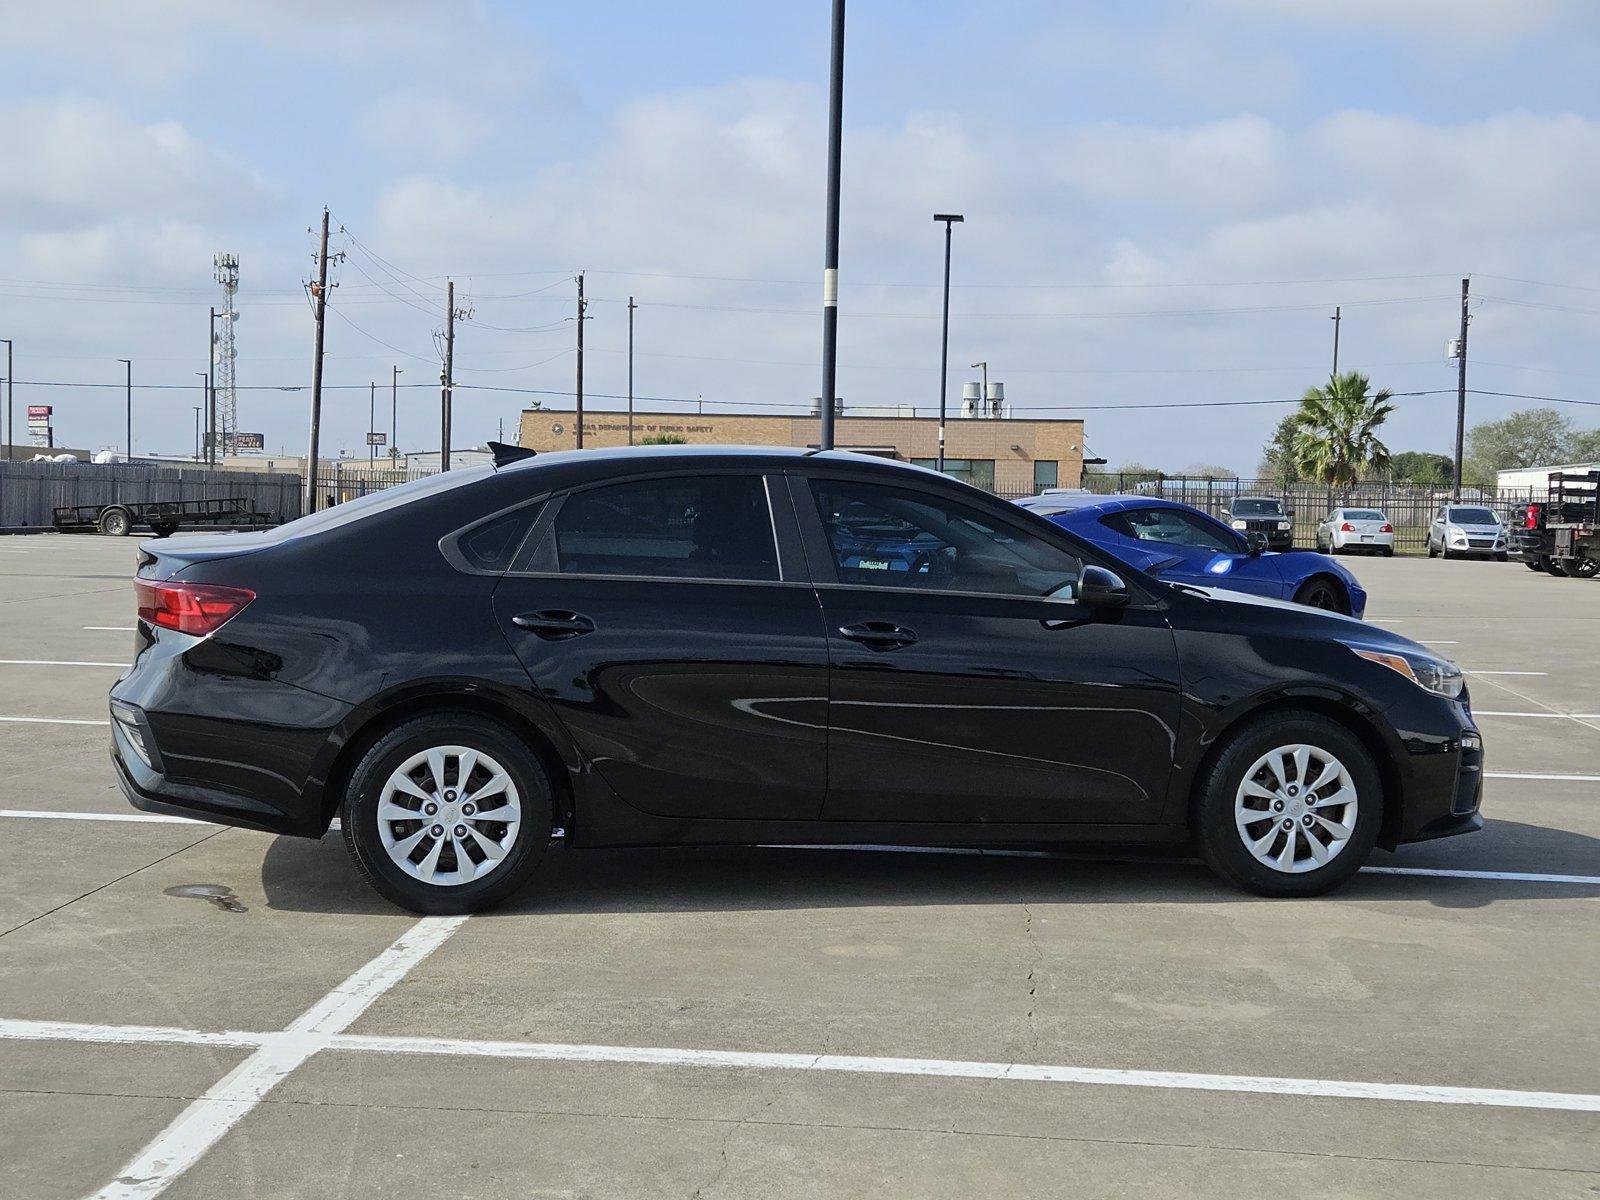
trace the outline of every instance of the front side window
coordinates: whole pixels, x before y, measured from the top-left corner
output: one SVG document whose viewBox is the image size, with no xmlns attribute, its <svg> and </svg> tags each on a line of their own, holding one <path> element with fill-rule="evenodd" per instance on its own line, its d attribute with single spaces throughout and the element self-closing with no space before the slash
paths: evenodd
<svg viewBox="0 0 1600 1200">
<path fill-rule="evenodd" d="M 1139 541 L 1177 545 L 1227 553 L 1237 553 L 1240 549 L 1239 543 L 1231 533 L 1194 514 L 1175 509 L 1150 508 L 1133 510 L 1112 516 L 1116 523 L 1113 528 Z"/>
<path fill-rule="evenodd" d="M 818 480 L 812 484 L 838 581 L 845 584 L 1073 599 L 1082 565 L 1071 554 L 959 503 L 906 490 L 869 484 Z"/>
<path fill-rule="evenodd" d="M 552 526 L 556 568 L 563 574 L 607 575 L 771 581 L 780 579 L 773 527 L 764 483 L 758 476 L 711 476 L 707 477 L 642 480 L 597 487 L 572 494 L 565 500 Z"/>
</svg>

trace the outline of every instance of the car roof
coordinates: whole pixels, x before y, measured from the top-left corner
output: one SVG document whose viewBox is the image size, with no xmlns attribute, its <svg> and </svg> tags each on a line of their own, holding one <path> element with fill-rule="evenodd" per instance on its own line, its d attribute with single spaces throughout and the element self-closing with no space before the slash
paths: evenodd
<svg viewBox="0 0 1600 1200">
<path fill-rule="evenodd" d="M 933 482 L 957 488 L 970 486 L 932 469 L 885 457 L 848 450 L 821 451 L 815 448 L 731 445 L 678 444 L 565 450 L 538 454 L 500 466 L 495 473 L 503 477 L 518 472 L 550 473 L 564 482 L 589 482 L 592 478 L 641 474 L 662 470 L 673 471 L 738 468 L 761 470 L 788 470 L 805 463 L 892 476 L 924 485 Z"/>
<path fill-rule="evenodd" d="M 1163 498 L 1123 494 L 1100 495 L 1092 494 L 1047 494 L 1018 499 L 1017 504 L 1041 515 L 1073 511 L 1089 511 L 1114 512 L 1136 507 L 1155 507 L 1196 511 L 1191 506 Z"/>
</svg>

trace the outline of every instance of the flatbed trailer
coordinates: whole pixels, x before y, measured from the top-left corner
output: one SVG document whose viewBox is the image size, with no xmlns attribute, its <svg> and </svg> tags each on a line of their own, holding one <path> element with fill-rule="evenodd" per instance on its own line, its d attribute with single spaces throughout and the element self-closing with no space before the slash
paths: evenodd
<svg viewBox="0 0 1600 1200">
<path fill-rule="evenodd" d="M 1585 472 L 1551 472 L 1546 500 L 1528 503 L 1521 529 L 1516 530 L 1515 547 L 1517 555 L 1533 570 L 1542 570 L 1553 575 L 1586 579 L 1600 573 L 1600 471 Z"/>
<path fill-rule="evenodd" d="M 126 536 L 142 525 L 161 537 L 170 536 L 181 528 L 195 527 L 256 530 L 278 524 L 276 513 L 256 511 L 248 496 L 192 500 L 119 502 L 108 504 L 58 507 L 53 510 L 52 527 L 63 532 L 82 532 L 93 531 L 112 536 Z"/>
</svg>

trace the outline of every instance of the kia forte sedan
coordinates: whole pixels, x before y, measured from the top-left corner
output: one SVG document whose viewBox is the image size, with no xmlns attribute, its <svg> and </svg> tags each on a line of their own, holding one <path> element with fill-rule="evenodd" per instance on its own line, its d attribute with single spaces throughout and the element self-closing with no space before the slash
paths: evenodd
<svg viewBox="0 0 1600 1200">
<path fill-rule="evenodd" d="M 112 756 L 121 788 L 137 808 L 318 838 L 336 817 L 360 871 L 391 902 L 424 913 L 464 912 L 496 904 L 532 878 L 557 830 L 572 847 L 770 842 L 1011 846 L 1191 843 L 1232 884 L 1270 897 L 1319 894 L 1351 876 L 1373 849 L 1478 829 L 1482 751 L 1460 672 L 1423 646 L 1341 615 L 1215 589 L 1163 583 L 1038 515 L 927 470 L 847 453 L 678 447 L 529 456 L 501 447 L 496 465 L 438 474 L 259 533 L 148 541 L 137 571 L 136 660 L 111 692 Z"/>
</svg>

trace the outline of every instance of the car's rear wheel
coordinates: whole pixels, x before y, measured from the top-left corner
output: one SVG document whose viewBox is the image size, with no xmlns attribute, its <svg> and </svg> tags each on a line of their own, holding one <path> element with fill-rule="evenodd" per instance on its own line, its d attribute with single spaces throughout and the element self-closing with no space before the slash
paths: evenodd
<svg viewBox="0 0 1600 1200">
<path fill-rule="evenodd" d="M 1300 897 L 1322 894 L 1350 878 L 1368 858 L 1382 821 L 1383 796 L 1380 778 L 1368 752 L 1350 730 L 1313 713 L 1289 712 L 1264 717 L 1236 733 L 1197 783 L 1194 829 L 1203 858 L 1217 874 L 1235 885 L 1263 896 Z"/>
<path fill-rule="evenodd" d="M 1592 578 L 1600 569 L 1600 561 L 1586 557 L 1562 559 L 1560 566 L 1562 573 L 1568 577 L 1575 578 Z"/>
<path fill-rule="evenodd" d="M 1539 572 L 1545 569 L 1545 565 L 1548 560 L 1541 558 L 1539 559 L 1528 559 L 1524 560 L 1524 564 L 1531 572 Z"/>
<path fill-rule="evenodd" d="M 361 871 L 376 890 L 398 905 L 420 913 L 465 913 L 491 907 L 519 889 L 532 874 L 551 836 L 552 790 L 545 769 L 523 740 L 502 725 L 468 713 L 438 713 L 413 718 L 381 737 L 361 759 L 350 776 L 343 801 L 342 824 L 346 844 Z"/>
<path fill-rule="evenodd" d="M 1344 590 L 1336 581 L 1325 576 L 1315 576 L 1302 584 L 1293 597 L 1295 603 L 1348 615 L 1350 614 L 1349 600 Z"/>
<path fill-rule="evenodd" d="M 1381 557 L 1393 557 L 1395 551 L 1393 545 L 1388 545 L 1381 547 Z"/>
</svg>

